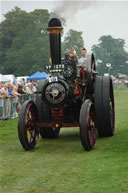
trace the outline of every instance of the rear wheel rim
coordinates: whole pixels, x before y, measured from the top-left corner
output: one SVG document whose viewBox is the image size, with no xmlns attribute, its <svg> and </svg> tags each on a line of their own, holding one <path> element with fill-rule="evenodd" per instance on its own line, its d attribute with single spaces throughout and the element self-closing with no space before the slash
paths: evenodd
<svg viewBox="0 0 128 193">
<path fill-rule="evenodd" d="M 34 109 L 32 105 L 34 104 L 30 103 L 29 103 L 27 107 L 26 107 L 24 119 L 24 126 L 25 136 L 30 147 L 34 147 L 37 144 L 39 133 L 38 129 L 36 127 L 36 115 Z"/>
<path fill-rule="evenodd" d="M 111 122 L 112 134 L 114 134 L 115 128 L 115 112 L 114 99 L 113 90 L 112 83 L 111 81 L 110 90 L 110 116 Z"/>
<path fill-rule="evenodd" d="M 96 126 L 95 121 L 96 123 L 95 119 L 96 121 L 95 114 L 95 109 L 93 104 L 91 100 L 90 99 L 86 99 L 88 100 L 85 100 L 81 108 L 80 115 L 80 132 L 81 142 L 85 150 L 90 151 L 94 146 L 96 142 Z"/>
<path fill-rule="evenodd" d="M 86 126 L 88 134 L 88 139 L 91 147 L 95 147 L 94 146 L 96 142 L 96 128 L 95 119 L 94 112 L 92 104 L 89 104 L 88 106 L 86 118 Z"/>
<path fill-rule="evenodd" d="M 97 75 L 92 73 L 95 71 L 96 71 L 96 67 L 94 59 L 91 64 L 91 80 L 95 80 L 96 76 Z"/>
</svg>

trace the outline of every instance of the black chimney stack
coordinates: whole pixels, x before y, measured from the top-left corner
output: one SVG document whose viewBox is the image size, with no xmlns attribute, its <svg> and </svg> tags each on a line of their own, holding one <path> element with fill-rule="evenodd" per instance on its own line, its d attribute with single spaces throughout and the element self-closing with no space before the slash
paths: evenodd
<svg viewBox="0 0 128 193">
<path fill-rule="evenodd" d="M 56 18 L 52 18 L 49 22 L 48 27 L 49 38 L 50 42 L 50 46 L 51 56 L 52 64 L 61 64 L 61 32 L 63 28 L 62 28 L 60 20 Z"/>
</svg>

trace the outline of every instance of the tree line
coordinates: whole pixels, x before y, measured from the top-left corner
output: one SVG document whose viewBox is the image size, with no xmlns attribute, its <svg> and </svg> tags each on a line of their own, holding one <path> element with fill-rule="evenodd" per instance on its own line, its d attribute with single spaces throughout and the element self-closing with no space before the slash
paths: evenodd
<svg viewBox="0 0 128 193">
<path fill-rule="evenodd" d="M 14 74 L 15 76 L 26 75 L 30 75 L 37 71 L 45 71 L 45 66 L 48 64 L 50 56 L 49 40 L 49 36 L 47 31 L 48 23 L 50 17 L 50 13 L 46 10 L 41 9 L 37 9 L 29 13 L 16 7 L 3 16 L 6 18 L 0 23 L 0 73 L 5 74 Z M 122 39 L 115 39 L 109 35 L 107 36 L 103 36 L 99 38 L 99 43 L 92 46 L 92 51 L 94 54 L 96 59 L 97 69 L 101 75 L 105 73 L 109 70 L 106 66 L 107 63 L 111 63 L 110 74 L 116 75 L 118 72 L 128 74 L 128 54 L 125 50 L 125 41 Z M 64 56 L 65 51 L 69 48 L 74 50 L 75 48 L 78 57 L 82 56 L 81 55 L 81 50 L 84 46 L 84 41 L 82 36 L 82 32 L 70 29 L 63 39 L 62 46 L 62 56 Z M 63 17 L 62 20 L 64 25 L 67 23 Z"/>
</svg>

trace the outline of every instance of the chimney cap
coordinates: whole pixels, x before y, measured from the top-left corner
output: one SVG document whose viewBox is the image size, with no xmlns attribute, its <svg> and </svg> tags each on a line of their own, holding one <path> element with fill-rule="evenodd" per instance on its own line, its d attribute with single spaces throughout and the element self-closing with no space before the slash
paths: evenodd
<svg viewBox="0 0 128 193">
<path fill-rule="evenodd" d="M 60 20 L 56 18 L 52 18 L 49 22 L 48 27 L 61 27 L 61 21 Z"/>
</svg>

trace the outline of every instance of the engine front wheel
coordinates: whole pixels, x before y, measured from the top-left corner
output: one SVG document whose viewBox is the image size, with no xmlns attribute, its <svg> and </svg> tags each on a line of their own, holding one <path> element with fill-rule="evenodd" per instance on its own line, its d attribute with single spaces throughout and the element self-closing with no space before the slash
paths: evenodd
<svg viewBox="0 0 128 193">
<path fill-rule="evenodd" d="M 38 94 L 37 93 L 36 100 L 36 104 L 38 112 L 38 122 L 43 123 L 47 122 L 51 119 L 50 114 L 50 110 L 48 106 L 44 103 L 45 102 L 41 100 L 41 96 Z M 42 138 L 55 138 L 59 136 L 59 134 L 60 128 L 45 128 L 41 127 L 39 130 L 40 134 Z"/>
<path fill-rule="evenodd" d="M 36 126 L 37 118 L 37 111 L 36 106 L 33 101 L 25 101 L 23 105 L 22 106 L 19 117 L 18 126 L 18 131 L 19 139 L 24 149 L 29 150 L 33 149 L 37 143 L 39 135 L 39 130 Z"/>
<path fill-rule="evenodd" d="M 85 100 L 81 108 L 80 115 L 80 136 L 81 142 L 83 146 L 86 151 L 90 151 L 94 146 L 96 142 L 96 132 L 95 115 L 95 111 L 93 103 L 92 104 L 91 100 L 87 99 L 88 100 Z"/>
</svg>

